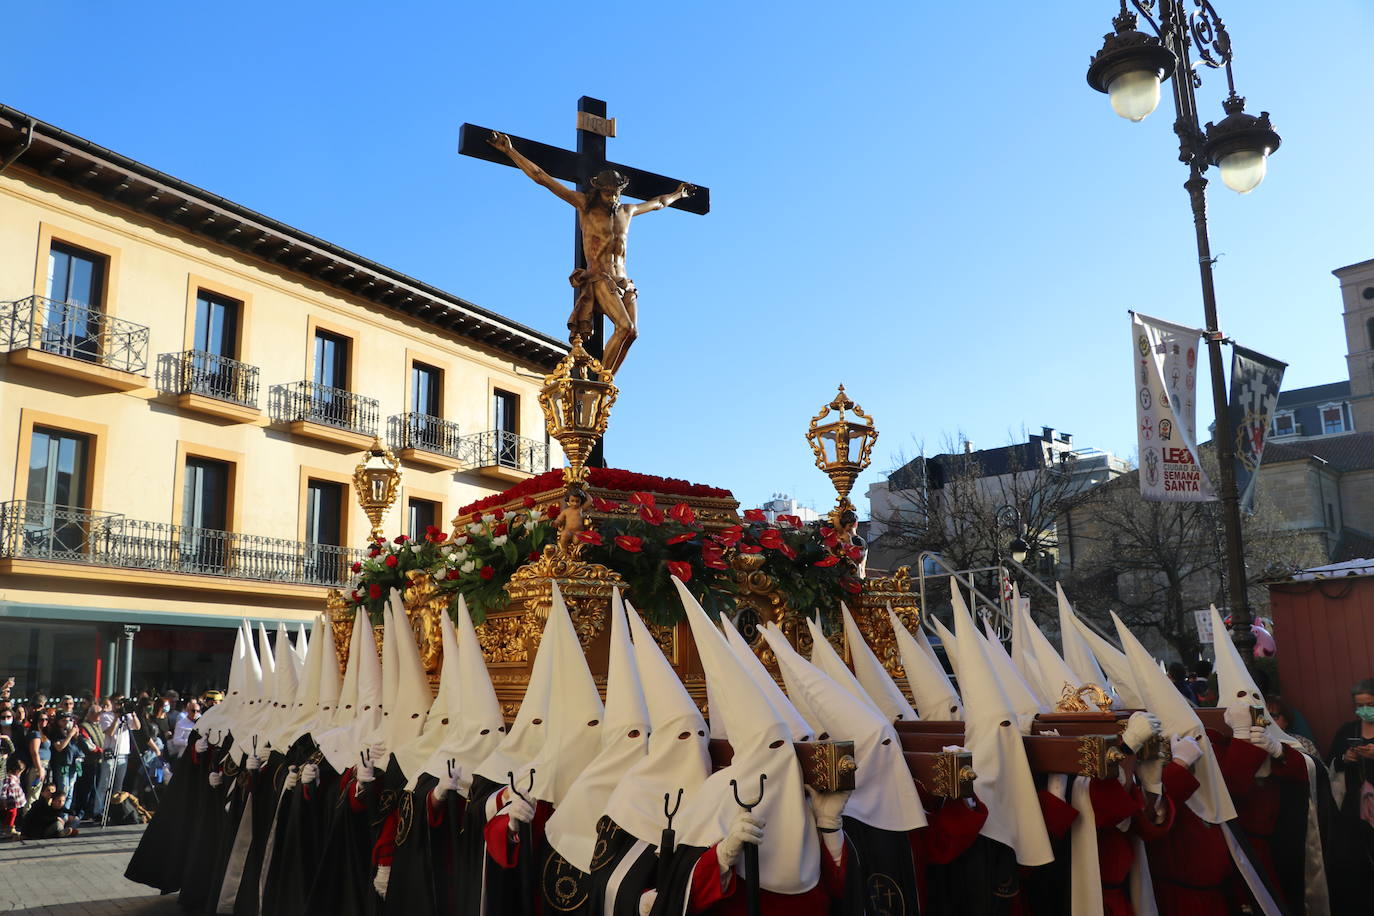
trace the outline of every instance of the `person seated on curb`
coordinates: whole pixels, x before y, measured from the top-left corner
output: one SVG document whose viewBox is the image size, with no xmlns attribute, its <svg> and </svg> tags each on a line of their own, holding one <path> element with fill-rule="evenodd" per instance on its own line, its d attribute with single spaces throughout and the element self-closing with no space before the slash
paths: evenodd
<svg viewBox="0 0 1374 916">
<path fill-rule="evenodd" d="M 42 787 L 38 798 L 30 807 L 23 819 L 22 833 L 27 839 L 47 839 L 76 836 L 78 832 L 75 826 L 77 820 L 66 807 L 66 794 L 49 783 Z"/>
</svg>

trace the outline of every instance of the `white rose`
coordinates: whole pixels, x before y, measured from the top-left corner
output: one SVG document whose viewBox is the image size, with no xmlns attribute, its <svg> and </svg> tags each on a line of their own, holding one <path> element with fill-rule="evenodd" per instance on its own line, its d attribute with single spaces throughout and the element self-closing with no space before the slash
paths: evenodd
<svg viewBox="0 0 1374 916">
<path fill-rule="evenodd" d="M 467 544 L 469 539 L 467 535 L 461 535 L 452 540 L 451 543 L 457 547 L 461 547 Z"/>
<path fill-rule="evenodd" d="M 457 550 L 452 557 L 452 562 L 460 563 L 460 564 L 468 559 L 468 552 L 465 550 Z"/>
<path fill-rule="evenodd" d="M 481 517 L 481 521 L 486 524 L 490 524 L 496 521 L 496 518 L 494 514 L 486 514 Z"/>
<path fill-rule="evenodd" d="M 475 562 L 471 560 L 466 560 L 460 567 L 460 572 L 465 574 L 471 572 L 475 567 Z"/>
<path fill-rule="evenodd" d="M 468 531 L 474 535 L 479 535 L 484 531 L 484 526 L 480 523 L 473 523 L 468 526 Z"/>
<path fill-rule="evenodd" d="M 500 547 L 507 543 L 509 539 L 507 535 L 501 535 L 493 538 L 492 543 L 493 547 Z"/>
</svg>

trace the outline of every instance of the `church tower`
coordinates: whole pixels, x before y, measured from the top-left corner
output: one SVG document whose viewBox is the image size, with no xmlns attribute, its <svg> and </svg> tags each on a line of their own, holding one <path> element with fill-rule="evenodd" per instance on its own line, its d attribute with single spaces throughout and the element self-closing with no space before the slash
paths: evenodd
<svg viewBox="0 0 1374 916">
<path fill-rule="evenodd" d="M 1351 390 L 1350 400 L 1355 430 L 1359 432 L 1374 432 L 1374 260 L 1366 261 L 1337 269 L 1333 273 L 1340 281 L 1344 312 L 1345 331 L 1347 340 L 1347 361 Z"/>
</svg>

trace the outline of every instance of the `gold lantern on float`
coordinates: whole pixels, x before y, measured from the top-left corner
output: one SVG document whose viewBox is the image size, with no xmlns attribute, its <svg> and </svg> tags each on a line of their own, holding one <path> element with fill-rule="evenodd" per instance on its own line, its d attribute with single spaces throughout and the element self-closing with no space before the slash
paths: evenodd
<svg viewBox="0 0 1374 916">
<path fill-rule="evenodd" d="M 353 482 L 359 503 L 372 525 L 371 534 L 374 539 L 383 537 L 383 520 L 387 512 L 396 500 L 401 477 L 400 463 L 390 449 L 382 444 L 379 438 L 374 437 L 374 441 L 354 471 Z"/>
<path fill-rule="evenodd" d="M 871 450 L 878 437 L 873 419 L 868 415 L 845 394 L 844 386 L 840 384 L 836 398 L 824 406 L 811 421 L 806 437 L 814 452 L 817 467 L 829 476 L 838 494 L 837 506 L 830 515 L 837 526 L 841 512 L 854 509 L 849 494 L 857 477 L 871 462 Z"/>
<path fill-rule="evenodd" d="M 588 475 L 586 463 L 597 441 L 604 433 L 608 425 L 610 410 L 618 395 L 612 373 L 583 348 L 581 336 L 573 336 L 571 351 L 545 379 L 538 397 L 550 436 L 558 441 L 569 462 L 563 470 L 564 482 L 569 485 L 585 483 Z"/>
</svg>

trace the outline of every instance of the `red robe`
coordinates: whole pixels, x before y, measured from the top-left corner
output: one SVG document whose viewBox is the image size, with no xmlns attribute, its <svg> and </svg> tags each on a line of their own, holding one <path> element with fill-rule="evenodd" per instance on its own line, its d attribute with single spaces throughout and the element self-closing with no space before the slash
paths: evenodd
<svg viewBox="0 0 1374 916">
<path fill-rule="evenodd" d="M 1146 827 L 1142 829 L 1151 871 L 1157 905 L 1161 916 L 1225 916 L 1236 911 L 1233 901 L 1234 888 L 1232 882 L 1239 878 L 1221 829 L 1204 821 L 1185 804 L 1199 787 L 1199 782 L 1189 769 L 1172 760 L 1163 770 L 1164 795 L 1174 807 L 1175 814 L 1171 830 L 1159 831 Z"/>
<path fill-rule="evenodd" d="M 1134 864 L 1134 846 L 1131 840 L 1132 832 L 1147 841 L 1165 836 L 1172 827 L 1175 815 L 1173 806 L 1166 796 L 1162 801 L 1164 815 L 1157 825 L 1146 812 L 1144 795 L 1137 785 L 1128 790 L 1116 779 L 1093 779 L 1088 786 L 1095 819 L 1100 878 L 1102 884 L 1105 916 L 1135 916 L 1129 888 L 1130 872 Z M 1131 824 L 1127 831 L 1118 830 L 1117 823 L 1130 818 Z"/>
<path fill-rule="evenodd" d="M 839 863 L 834 861 L 823 847 L 820 857 L 820 879 L 815 887 L 801 894 L 789 895 L 760 890 L 760 916 L 829 916 L 832 903 L 844 898 L 846 852 L 842 851 Z M 689 914 L 708 913 L 714 916 L 743 916 L 747 913 L 745 892 L 742 881 L 731 868 L 727 873 L 723 887 L 716 845 L 702 854 L 693 870 L 688 908 Z"/>
<path fill-rule="evenodd" d="M 918 885 L 919 901 L 922 911 L 926 908 L 928 895 L 926 869 L 930 865 L 947 865 L 966 852 L 976 839 L 988 816 L 988 808 L 975 797 L 972 807 L 960 799 L 941 799 L 926 795 L 917 787 L 927 816 L 927 827 L 908 832 Z"/>
<path fill-rule="evenodd" d="M 1220 759 L 1221 769 L 1238 815 L 1233 826 L 1244 831 L 1254 854 L 1254 865 L 1264 875 L 1280 904 L 1284 904 L 1272 853 L 1271 839 L 1276 829 L 1281 803 L 1280 781 L 1307 784 L 1308 776 L 1304 755 L 1284 744 L 1280 758 L 1270 758 L 1265 750 L 1247 741 L 1225 738 L 1215 733 L 1208 733 L 1215 747 L 1226 747 Z M 1266 760 L 1272 761 L 1269 775 L 1260 778 L 1258 771 Z"/>
</svg>

